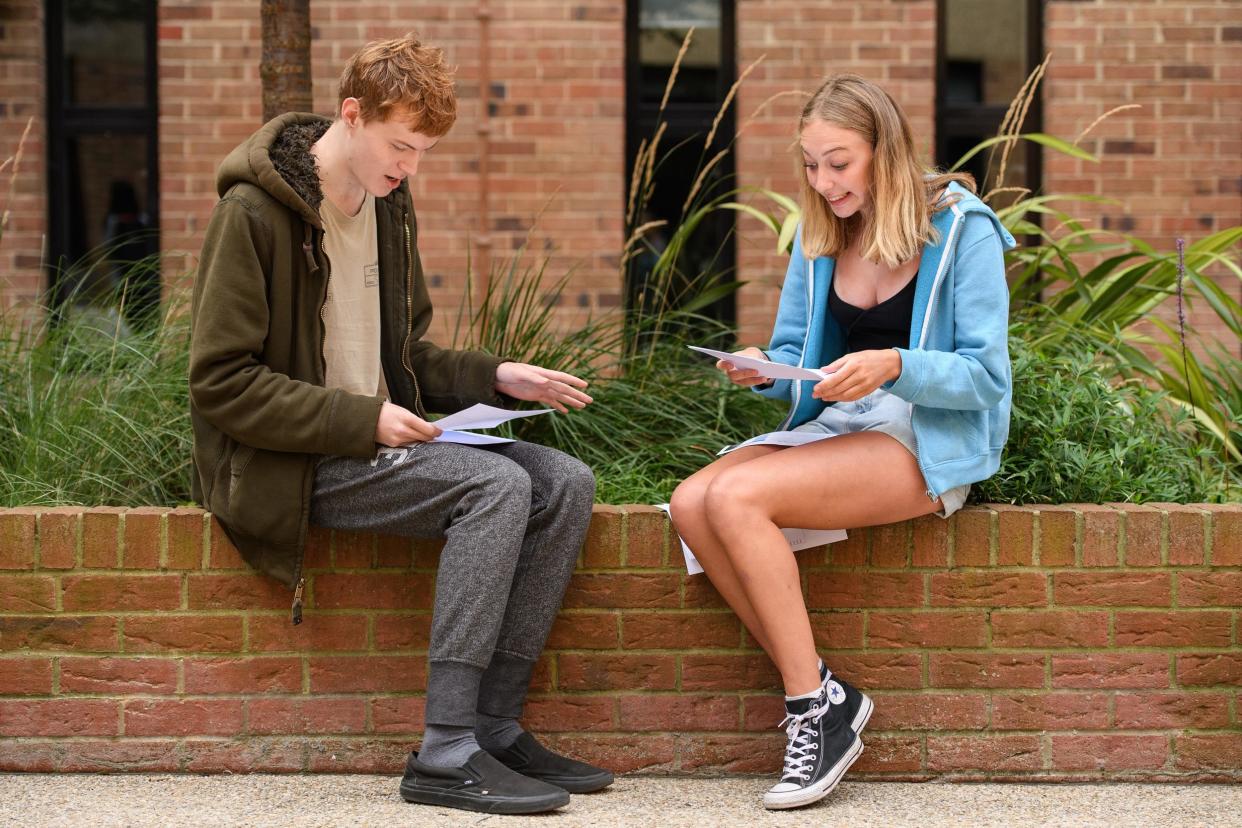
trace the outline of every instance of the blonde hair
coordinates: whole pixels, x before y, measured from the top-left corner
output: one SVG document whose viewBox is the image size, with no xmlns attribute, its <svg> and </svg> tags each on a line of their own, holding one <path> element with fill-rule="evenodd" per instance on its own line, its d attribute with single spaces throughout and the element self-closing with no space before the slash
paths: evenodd
<svg viewBox="0 0 1242 828">
<path fill-rule="evenodd" d="M 810 186 L 804 171 L 800 169 L 803 220 L 802 248 L 806 257 L 839 256 L 858 235 L 860 254 L 866 259 L 895 267 L 916 257 L 923 245 L 937 238 L 930 217 L 957 199 L 942 197 L 942 190 L 954 180 L 974 193 L 974 180 L 969 174 L 929 174 L 918 160 L 908 119 L 894 99 L 885 90 L 855 74 L 840 74 L 829 78 L 804 106 L 799 122 L 798 134 L 814 119 L 859 133 L 872 147 L 870 194 L 871 212 L 869 221 L 858 213 L 846 219 L 835 217 L 824 198 Z"/>
<path fill-rule="evenodd" d="M 423 45 L 411 31 L 401 38 L 371 42 L 356 52 L 346 64 L 339 83 L 338 106 L 350 97 L 358 99 L 363 121 L 387 120 L 394 112 L 404 119 L 412 130 L 435 138 L 447 133 L 456 120 L 456 100 L 453 88 L 453 68 L 446 64 L 442 49 Z"/>
</svg>

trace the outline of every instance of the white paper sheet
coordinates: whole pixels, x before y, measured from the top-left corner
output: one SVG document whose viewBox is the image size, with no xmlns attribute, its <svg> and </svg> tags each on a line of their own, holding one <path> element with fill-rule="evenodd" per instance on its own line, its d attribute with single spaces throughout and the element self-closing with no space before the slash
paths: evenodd
<svg viewBox="0 0 1242 828">
<path fill-rule="evenodd" d="M 795 551 L 845 540 L 847 536 L 846 530 L 821 530 L 794 528 L 783 528 L 782 531 L 790 545 L 791 549 Z M 680 543 L 688 574 L 699 574 L 704 571 L 686 543 L 678 537 Z M 657 508 L 669 513 L 669 504 L 657 504 Z"/>
<path fill-rule="evenodd" d="M 468 445 L 491 445 L 515 442 L 513 439 L 465 431 L 443 430 L 440 436 L 429 442 L 454 443 Z"/>
<path fill-rule="evenodd" d="M 750 369 L 758 371 L 760 376 L 772 379 L 809 380 L 818 381 L 825 379 L 827 374 L 819 370 L 796 367 L 761 359 L 737 355 L 726 352 L 695 346 L 687 346 L 691 349 L 728 362 L 739 368 Z"/>
<path fill-rule="evenodd" d="M 495 407 L 480 403 L 463 410 L 434 421 L 435 425 L 441 429 L 457 431 L 495 427 L 514 419 L 533 416 L 552 412 L 552 409 L 514 411 Z"/>
<path fill-rule="evenodd" d="M 741 448 L 753 445 L 767 445 L 791 447 L 803 445 L 836 436 L 820 432 L 810 432 L 778 431 L 755 436 L 741 443 L 724 447 L 718 453 L 718 457 Z"/>
</svg>

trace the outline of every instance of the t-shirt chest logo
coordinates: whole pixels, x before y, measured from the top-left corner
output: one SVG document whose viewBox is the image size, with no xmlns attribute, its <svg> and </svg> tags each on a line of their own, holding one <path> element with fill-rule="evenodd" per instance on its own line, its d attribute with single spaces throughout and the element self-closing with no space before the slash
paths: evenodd
<svg viewBox="0 0 1242 828">
<path fill-rule="evenodd" d="M 371 288 L 378 286 L 379 272 L 378 264 L 365 265 L 363 269 L 364 281 L 364 287 Z"/>
</svg>

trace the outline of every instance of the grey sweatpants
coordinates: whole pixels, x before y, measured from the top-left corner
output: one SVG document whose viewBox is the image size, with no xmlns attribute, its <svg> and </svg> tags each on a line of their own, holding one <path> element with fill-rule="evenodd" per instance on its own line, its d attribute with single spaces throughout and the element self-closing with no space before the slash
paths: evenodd
<svg viewBox="0 0 1242 828">
<path fill-rule="evenodd" d="M 532 672 L 559 609 L 589 524 L 594 494 L 594 476 L 587 465 L 555 449 L 517 442 L 484 448 L 447 443 L 422 443 L 406 449 L 381 449 L 374 459 L 328 456 L 317 467 L 311 506 L 310 523 L 325 527 L 446 541 L 437 571 L 429 657 L 426 712 L 427 724 L 474 726 L 477 710 L 495 716 L 520 717 Z"/>
</svg>

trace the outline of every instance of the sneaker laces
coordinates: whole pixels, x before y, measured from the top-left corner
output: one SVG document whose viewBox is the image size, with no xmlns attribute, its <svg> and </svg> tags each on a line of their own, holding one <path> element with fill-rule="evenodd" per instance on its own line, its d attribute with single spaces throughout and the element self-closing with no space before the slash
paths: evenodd
<svg viewBox="0 0 1242 828">
<path fill-rule="evenodd" d="M 799 715 L 787 714 L 779 726 L 786 729 L 788 741 L 781 780 L 792 778 L 807 781 L 810 777 L 819 746 L 818 742 L 811 742 L 814 732 L 812 725 L 816 723 L 827 714 L 831 706 L 826 699 L 824 704 Z"/>
</svg>

